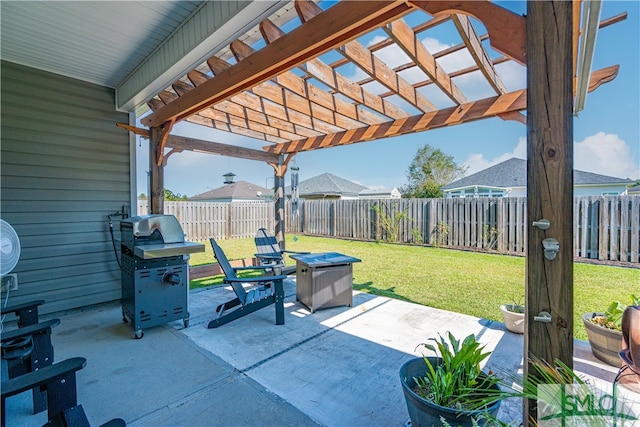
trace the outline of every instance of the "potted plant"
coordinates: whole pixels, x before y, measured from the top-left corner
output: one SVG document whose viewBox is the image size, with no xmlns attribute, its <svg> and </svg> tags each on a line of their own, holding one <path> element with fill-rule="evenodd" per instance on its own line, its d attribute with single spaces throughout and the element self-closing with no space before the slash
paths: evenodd
<svg viewBox="0 0 640 427">
<path fill-rule="evenodd" d="M 423 343 L 418 346 L 439 354 L 436 356 L 425 356 L 412 359 L 403 364 L 400 370 L 400 378 L 410 418 L 413 426 L 439 426 L 446 423 L 457 426 L 483 425 L 487 418 L 495 417 L 500 405 L 500 400 L 503 396 L 498 384 L 499 380 L 494 374 L 482 372 L 479 363 L 489 356 L 491 352 L 483 352 L 484 347 L 479 344 L 473 335 L 469 335 L 461 342 L 450 333 L 446 333 L 448 340 L 441 336 L 437 339 L 431 338 L 435 345 Z"/>
<path fill-rule="evenodd" d="M 514 333 L 522 334 L 524 333 L 525 319 L 525 306 L 521 303 L 522 299 L 518 300 L 512 299 L 512 304 L 505 304 L 500 306 L 501 312 L 502 310 L 505 325 L 508 330 Z"/>
<path fill-rule="evenodd" d="M 609 306 L 605 312 L 599 312 L 587 313 L 582 316 L 583 322 L 586 329 L 589 342 L 594 356 L 608 364 L 617 367 L 621 367 L 621 360 L 619 356 L 622 342 L 622 334 L 621 330 L 622 314 L 628 305 L 618 301 L 614 301 Z M 640 297 L 632 294 L 631 297 L 632 305 L 640 305 Z"/>
</svg>

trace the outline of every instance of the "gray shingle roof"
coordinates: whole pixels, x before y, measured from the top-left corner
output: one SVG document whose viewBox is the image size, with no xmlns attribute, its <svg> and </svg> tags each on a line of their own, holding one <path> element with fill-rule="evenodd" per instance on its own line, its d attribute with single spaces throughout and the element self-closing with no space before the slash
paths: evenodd
<svg viewBox="0 0 640 427">
<path fill-rule="evenodd" d="M 260 192 L 262 196 L 272 194 L 272 190 L 244 181 L 238 181 L 194 196 L 189 199 L 193 201 L 204 200 L 227 199 L 258 200 L 263 199 L 256 194 Z"/>
<path fill-rule="evenodd" d="M 640 185 L 636 185 L 628 188 L 628 192 L 629 194 L 634 193 L 632 194 L 639 193 L 640 193 Z"/>
<path fill-rule="evenodd" d="M 360 191 L 367 188 L 360 185 L 329 173 L 325 173 L 318 176 L 299 182 L 299 197 L 312 196 L 348 196 L 357 197 Z M 285 190 L 285 194 L 290 194 L 292 189 L 288 186 Z"/>
<path fill-rule="evenodd" d="M 526 187 L 526 160 L 514 158 L 512 158 L 503 162 L 453 182 L 442 187 L 443 190 L 473 186 L 477 185 L 479 186 L 505 188 L 520 187 Z M 631 183 L 634 181 L 576 170 L 574 170 L 574 185 L 603 184 L 626 184 Z"/>
</svg>

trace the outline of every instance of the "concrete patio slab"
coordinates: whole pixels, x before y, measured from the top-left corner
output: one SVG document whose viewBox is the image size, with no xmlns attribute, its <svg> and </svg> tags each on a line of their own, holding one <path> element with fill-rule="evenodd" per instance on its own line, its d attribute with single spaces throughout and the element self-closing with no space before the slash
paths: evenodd
<svg viewBox="0 0 640 427">
<path fill-rule="evenodd" d="M 78 398 L 94 426 L 114 417 L 124 418 L 131 426 L 238 426 L 315 425 L 338 426 L 401 426 L 407 424 L 408 416 L 397 373 L 403 362 L 422 353 L 416 346 L 427 339 L 450 331 L 460 338 L 472 333 L 493 352 L 486 365 L 492 369 L 513 372 L 522 370 L 523 337 L 506 331 L 504 324 L 393 299 L 355 292 L 352 306 L 336 307 L 317 311 L 313 314 L 295 299 L 295 280 L 285 281 L 285 325 L 275 325 L 275 307 L 269 306 L 216 329 L 207 329 L 216 306 L 234 296 L 230 289 L 221 287 L 193 291 L 190 295 L 190 327 L 184 330 L 181 320 L 145 330 L 143 339 L 135 340 L 130 326 L 122 322 L 120 305 L 115 303 L 56 315 L 62 322 L 52 333 L 56 360 L 77 356 L 87 357 L 87 367 L 78 373 Z M 41 426 L 46 420 L 46 414 L 30 415 L 30 393 L 24 393 L 7 401 L 8 426 Z M 576 369 L 591 374 L 605 385 L 613 380 L 617 369 L 594 360 L 587 342 L 576 341 Z M 519 423 L 522 417 L 520 401 L 512 400 L 503 403 L 499 416 L 502 420 Z"/>
</svg>

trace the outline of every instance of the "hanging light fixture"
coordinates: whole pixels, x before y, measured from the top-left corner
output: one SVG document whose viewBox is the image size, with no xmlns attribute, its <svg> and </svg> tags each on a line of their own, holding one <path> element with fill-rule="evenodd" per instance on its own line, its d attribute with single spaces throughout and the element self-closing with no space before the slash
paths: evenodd
<svg viewBox="0 0 640 427">
<path fill-rule="evenodd" d="M 291 168 L 292 173 L 291 174 L 291 201 L 292 215 L 297 216 L 299 212 L 299 192 L 298 188 L 299 180 L 299 176 L 298 172 L 300 168 L 294 163 Z"/>
</svg>

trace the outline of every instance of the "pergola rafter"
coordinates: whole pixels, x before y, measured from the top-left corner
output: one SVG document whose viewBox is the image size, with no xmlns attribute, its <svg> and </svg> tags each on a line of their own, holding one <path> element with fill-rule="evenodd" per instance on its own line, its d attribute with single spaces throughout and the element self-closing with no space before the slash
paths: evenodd
<svg viewBox="0 0 640 427">
<path fill-rule="evenodd" d="M 419 40 L 411 28 L 401 19 L 400 19 L 384 27 L 387 33 L 416 65 L 421 70 L 454 102 L 459 105 L 468 101 L 451 79 L 449 75 L 442 67 L 437 65 L 434 57 Z"/>
</svg>

